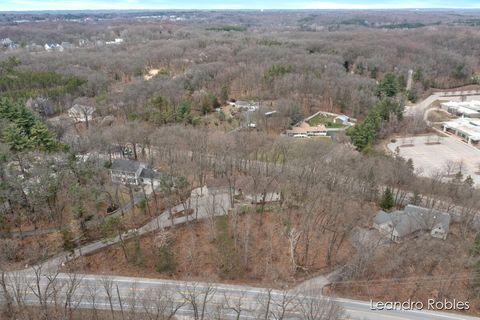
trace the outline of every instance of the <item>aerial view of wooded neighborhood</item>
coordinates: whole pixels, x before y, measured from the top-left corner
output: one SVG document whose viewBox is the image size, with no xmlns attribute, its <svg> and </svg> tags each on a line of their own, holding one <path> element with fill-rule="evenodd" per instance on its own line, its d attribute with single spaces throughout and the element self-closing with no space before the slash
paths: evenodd
<svg viewBox="0 0 480 320">
<path fill-rule="evenodd" d="M 0 11 L 0 319 L 64 320 L 209 319 L 307 319 L 312 320 L 371 319 L 477 319 L 480 314 L 480 22 L 480 10 L 454 9 L 338 10 L 88 10 L 84 11 Z M 398 303 L 401 307 L 379 308 L 379 304 Z"/>
</svg>

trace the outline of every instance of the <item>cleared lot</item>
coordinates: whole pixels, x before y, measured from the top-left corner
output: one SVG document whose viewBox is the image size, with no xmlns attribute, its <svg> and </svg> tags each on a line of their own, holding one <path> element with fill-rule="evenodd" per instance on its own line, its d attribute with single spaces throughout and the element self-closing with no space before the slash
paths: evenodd
<svg viewBox="0 0 480 320">
<path fill-rule="evenodd" d="M 474 147 L 460 141 L 452 137 L 440 137 L 433 135 L 431 136 L 422 136 L 403 138 L 399 139 L 394 143 L 388 144 L 388 148 L 393 152 L 398 148 L 401 156 L 407 159 L 412 158 L 416 172 L 421 175 L 426 176 L 430 176 L 435 175 L 440 172 L 445 175 L 449 170 L 452 175 L 461 169 L 464 177 L 471 175 L 475 182 L 475 186 L 480 187 L 480 175 L 475 173 L 479 171 L 480 159 L 480 151 Z"/>
</svg>

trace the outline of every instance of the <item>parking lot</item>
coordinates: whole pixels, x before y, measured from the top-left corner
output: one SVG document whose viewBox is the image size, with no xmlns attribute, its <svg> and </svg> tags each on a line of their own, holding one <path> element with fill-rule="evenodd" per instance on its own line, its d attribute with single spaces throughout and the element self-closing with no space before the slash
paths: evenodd
<svg viewBox="0 0 480 320">
<path fill-rule="evenodd" d="M 461 167 L 464 177 L 471 175 L 475 182 L 475 186 L 480 186 L 480 175 L 476 174 L 479 170 L 480 160 L 480 150 L 453 137 L 440 137 L 434 135 L 430 136 L 421 136 L 402 138 L 393 143 L 388 143 L 388 147 L 393 153 L 398 148 L 401 156 L 406 159 L 412 158 L 416 173 L 425 176 L 432 176 L 440 173 L 445 174 L 450 167 L 450 174 L 455 174 Z"/>
</svg>

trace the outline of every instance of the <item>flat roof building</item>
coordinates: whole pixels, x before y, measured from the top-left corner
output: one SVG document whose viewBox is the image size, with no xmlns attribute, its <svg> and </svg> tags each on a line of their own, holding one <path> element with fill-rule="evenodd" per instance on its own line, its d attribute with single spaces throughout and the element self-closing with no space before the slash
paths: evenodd
<svg viewBox="0 0 480 320">
<path fill-rule="evenodd" d="M 480 119 L 463 118 L 459 118 L 443 123 L 442 126 L 443 131 L 449 133 L 454 134 L 462 138 L 467 142 L 471 144 L 477 145 L 480 141 Z"/>
<path fill-rule="evenodd" d="M 441 103 L 441 108 L 446 111 L 454 115 L 467 117 L 474 118 L 480 118 L 480 101 L 466 101 L 458 102 L 450 101 Z"/>
</svg>

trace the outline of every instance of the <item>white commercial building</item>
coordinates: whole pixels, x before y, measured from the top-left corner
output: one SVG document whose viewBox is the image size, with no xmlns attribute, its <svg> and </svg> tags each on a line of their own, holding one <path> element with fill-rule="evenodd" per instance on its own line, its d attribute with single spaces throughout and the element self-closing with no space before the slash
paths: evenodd
<svg viewBox="0 0 480 320">
<path fill-rule="evenodd" d="M 474 118 L 480 118 L 480 101 L 475 101 L 468 101 L 456 102 L 452 101 L 446 102 L 441 103 L 441 108 L 446 111 L 452 114 L 459 116 Z"/>
<path fill-rule="evenodd" d="M 480 120 L 476 119 L 466 118 L 459 118 L 443 123 L 442 128 L 444 132 L 448 132 L 456 135 L 462 138 L 467 142 L 471 144 L 477 145 L 480 141 Z"/>
</svg>

